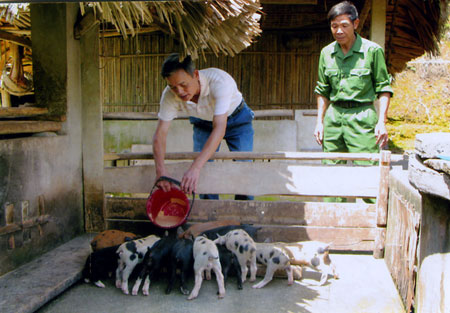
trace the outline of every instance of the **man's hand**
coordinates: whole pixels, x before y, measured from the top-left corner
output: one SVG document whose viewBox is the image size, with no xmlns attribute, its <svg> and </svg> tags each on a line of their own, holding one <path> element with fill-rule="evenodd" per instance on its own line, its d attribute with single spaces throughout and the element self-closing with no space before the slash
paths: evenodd
<svg viewBox="0 0 450 313">
<path fill-rule="evenodd" d="M 319 145 L 322 145 L 323 137 L 323 123 L 317 123 L 315 128 L 314 135 L 316 140 Z"/>
<path fill-rule="evenodd" d="M 161 189 L 166 192 L 169 192 L 171 189 L 173 185 L 172 183 L 166 180 L 162 180 L 157 183 L 157 187 Z M 156 178 L 159 179 L 159 178 L 160 177 Z M 160 175 L 163 176 L 165 175 Z"/>
<path fill-rule="evenodd" d="M 181 190 L 188 194 L 192 194 L 192 192 L 196 193 L 196 190 L 200 174 L 200 170 L 194 167 L 192 167 L 187 171 L 185 173 L 181 181 Z"/>
<path fill-rule="evenodd" d="M 381 121 L 379 122 L 378 122 L 375 128 L 376 144 L 378 144 L 381 150 L 387 143 L 388 141 L 388 134 L 385 123 Z"/>
</svg>

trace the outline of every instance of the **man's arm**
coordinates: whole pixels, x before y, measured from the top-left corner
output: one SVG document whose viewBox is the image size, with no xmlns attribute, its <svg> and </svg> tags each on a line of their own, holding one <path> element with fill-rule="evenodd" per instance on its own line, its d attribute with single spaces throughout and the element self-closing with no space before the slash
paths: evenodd
<svg viewBox="0 0 450 313">
<path fill-rule="evenodd" d="M 323 136 L 323 122 L 326 110 L 327 110 L 329 104 L 329 100 L 325 97 L 319 94 L 318 94 L 316 98 L 317 100 L 317 120 L 314 135 L 318 144 L 322 146 Z"/>
<path fill-rule="evenodd" d="M 224 136 L 226 131 L 227 121 L 227 114 L 220 115 L 215 115 L 213 119 L 213 129 L 202 150 L 196 158 L 188 170 L 184 175 L 181 181 L 181 189 L 189 194 L 196 191 L 197 186 L 200 174 L 200 171 L 204 165 L 211 157 L 215 152 L 220 143 Z"/>
<path fill-rule="evenodd" d="M 377 139 L 376 143 L 382 148 L 387 144 L 388 140 L 388 135 L 386 127 L 387 117 L 387 113 L 389 106 L 391 94 L 392 93 L 386 92 L 379 94 L 379 99 L 378 118 L 378 122 L 375 128 L 375 135 Z"/>
<path fill-rule="evenodd" d="M 167 174 L 166 169 L 164 163 L 166 148 L 166 140 L 170 124 L 170 121 L 164 121 L 160 119 L 158 122 L 157 127 L 155 133 L 153 137 L 153 151 L 155 163 L 156 171 L 156 179 L 162 176 L 166 176 Z M 169 191 L 171 187 L 171 183 L 167 181 L 162 181 L 157 184 L 161 188 L 165 191 Z"/>
</svg>

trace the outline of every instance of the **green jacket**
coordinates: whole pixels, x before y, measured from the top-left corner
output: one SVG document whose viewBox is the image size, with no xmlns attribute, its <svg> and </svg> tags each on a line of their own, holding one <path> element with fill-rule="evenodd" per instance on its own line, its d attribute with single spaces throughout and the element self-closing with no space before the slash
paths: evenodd
<svg viewBox="0 0 450 313">
<path fill-rule="evenodd" d="M 387 92 L 394 94 L 391 85 L 392 76 L 387 72 L 383 49 L 377 44 L 361 37 L 356 33 L 356 39 L 354 44 L 345 57 L 340 46 L 336 41 L 323 48 L 320 55 L 318 71 L 318 79 L 315 93 L 322 95 L 332 102 L 339 101 L 346 101 L 369 102 L 376 100 L 377 94 Z"/>
</svg>

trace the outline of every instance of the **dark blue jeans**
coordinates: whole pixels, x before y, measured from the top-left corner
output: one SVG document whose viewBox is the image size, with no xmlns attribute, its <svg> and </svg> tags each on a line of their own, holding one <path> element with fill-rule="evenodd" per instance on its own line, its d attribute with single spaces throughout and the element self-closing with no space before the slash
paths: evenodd
<svg viewBox="0 0 450 313">
<path fill-rule="evenodd" d="M 226 131 L 224 138 L 230 151 L 253 151 L 253 139 L 254 131 L 252 125 L 252 121 L 254 117 L 254 113 L 247 105 L 243 99 L 243 106 L 240 111 L 232 114 L 228 117 Z M 212 132 L 212 122 L 193 117 L 189 118 L 191 124 L 193 124 L 193 132 L 194 152 L 200 152 Z M 200 195 L 200 199 L 219 199 L 218 194 L 207 194 L 205 195 Z M 254 196 L 240 195 L 235 195 L 235 200 L 253 200 Z M 241 160 L 249 162 L 252 160 Z M 220 144 L 217 150 L 217 152 L 220 148 Z"/>
</svg>

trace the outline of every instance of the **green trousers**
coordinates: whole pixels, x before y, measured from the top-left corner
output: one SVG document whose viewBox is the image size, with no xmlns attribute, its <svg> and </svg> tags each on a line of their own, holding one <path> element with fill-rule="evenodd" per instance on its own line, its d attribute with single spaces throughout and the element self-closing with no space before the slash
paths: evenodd
<svg viewBox="0 0 450 313">
<path fill-rule="evenodd" d="M 342 108 L 331 104 L 327 109 L 324 120 L 323 152 L 339 152 L 362 153 L 379 153 L 379 148 L 377 144 L 374 130 L 379 118 L 373 105 L 368 105 L 352 108 Z M 345 202 L 346 198 L 334 198 L 328 197 L 323 199 L 326 202 Z M 375 161 L 354 161 L 353 163 L 357 165 L 373 165 L 378 163 Z M 348 161 L 336 160 L 323 160 L 323 164 L 332 164 L 345 163 Z M 374 203 L 373 199 L 367 199 L 367 202 Z"/>
</svg>

